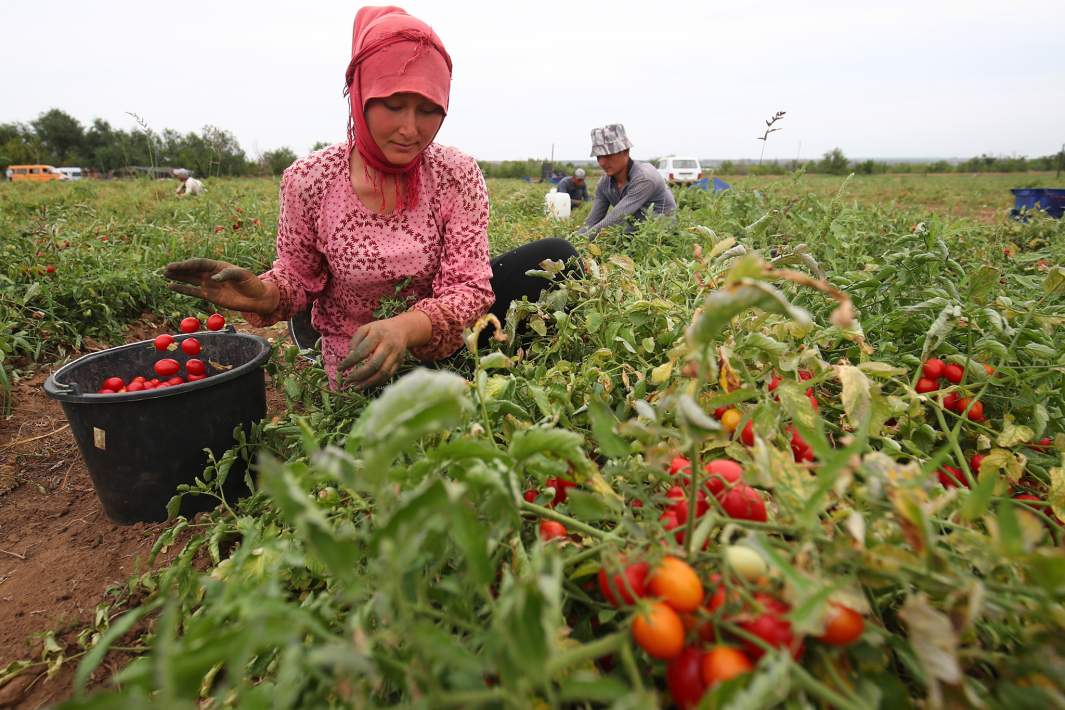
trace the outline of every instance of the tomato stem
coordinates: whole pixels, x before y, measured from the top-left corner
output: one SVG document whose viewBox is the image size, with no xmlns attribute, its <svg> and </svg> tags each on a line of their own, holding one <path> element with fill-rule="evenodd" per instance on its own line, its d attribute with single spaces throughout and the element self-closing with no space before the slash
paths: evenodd
<svg viewBox="0 0 1065 710">
<path fill-rule="evenodd" d="M 539 516 L 560 522 L 570 528 L 601 539 L 613 539 L 617 537 L 615 533 L 600 530 L 572 517 L 559 513 L 553 509 L 542 506 L 522 500 L 520 505 L 521 509 Z"/>
</svg>

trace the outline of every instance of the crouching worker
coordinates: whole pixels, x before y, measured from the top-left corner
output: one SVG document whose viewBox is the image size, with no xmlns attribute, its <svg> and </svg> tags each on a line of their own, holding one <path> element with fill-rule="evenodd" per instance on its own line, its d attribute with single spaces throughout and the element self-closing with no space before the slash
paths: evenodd
<svg viewBox="0 0 1065 710">
<path fill-rule="evenodd" d="M 490 261 L 487 234 L 489 207 L 485 181 L 473 157 L 434 142 L 448 109 L 452 62 L 439 37 L 427 24 L 394 7 L 360 9 L 355 18 L 351 59 L 345 77 L 350 112 L 347 142 L 331 146 L 295 162 L 282 176 L 276 261 L 262 276 L 226 262 L 200 258 L 169 264 L 165 271 L 172 290 L 241 312 L 257 327 L 296 317 L 309 308 L 311 325 L 321 334 L 323 361 L 331 386 L 375 387 L 389 379 L 409 354 L 424 362 L 436 361 L 454 354 L 463 344 L 463 331 L 490 310 L 502 319 L 512 299 L 536 299 L 548 282 L 524 274 L 545 259 L 565 261 L 577 255 L 570 243 L 556 238 L 528 244 Z M 373 314 L 382 299 L 396 297 L 397 285 L 405 284 L 398 295 L 412 306 L 394 317 L 375 319 Z"/>
<path fill-rule="evenodd" d="M 634 231 L 638 222 L 646 218 L 648 212 L 669 215 L 676 211 L 676 203 L 671 192 L 657 169 L 649 163 L 632 161 L 629 154 L 632 143 L 628 140 L 623 124 L 613 124 L 591 130 L 592 146 L 591 155 L 595 157 L 605 174 L 599 181 L 595 195 L 595 200 L 585 223 L 578 232 L 593 240 L 602 230 L 615 225 L 625 224 L 627 233 Z"/>
</svg>

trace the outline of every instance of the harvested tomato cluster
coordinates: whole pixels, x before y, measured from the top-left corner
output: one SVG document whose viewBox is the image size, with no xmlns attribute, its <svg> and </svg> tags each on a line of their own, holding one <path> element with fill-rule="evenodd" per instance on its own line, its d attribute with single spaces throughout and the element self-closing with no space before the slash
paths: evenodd
<svg viewBox="0 0 1065 710">
<path fill-rule="evenodd" d="M 710 508 L 710 496 L 715 499 L 724 513 L 733 518 L 763 522 L 767 520 L 765 504 L 759 492 L 742 481 L 743 469 L 737 462 L 726 459 L 718 459 L 708 462 L 703 468 L 707 475 L 703 485 L 696 493 L 695 519 L 702 517 Z M 671 460 L 669 474 L 680 478 L 682 484 L 670 486 L 665 495 L 672 503 L 664 510 L 659 519 L 667 531 L 674 531 L 677 542 L 683 545 L 685 538 L 685 528 L 690 514 L 688 488 L 690 484 L 691 464 L 689 459 L 678 455 Z"/>
<path fill-rule="evenodd" d="M 768 649 L 785 649 L 798 660 L 804 652 L 804 640 L 787 619 L 792 607 L 770 591 L 767 565 L 760 555 L 749 547 L 727 546 L 721 556 L 725 574 L 710 574 L 707 588 L 693 566 L 674 556 L 665 556 L 655 564 L 623 557 L 605 561 L 598 573 L 598 587 L 605 601 L 615 607 L 635 606 L 631 627 L 632 638 L 650 657 L 668 662 L 665 680 L 675 703 L 682 708 L 696 707 L 705 693 L 716 685 L 749 672 Z M 864 616 L 844 604 L 829 602 L 822 618 L 823 632 L 814 638 L 829 646 L 849 646 L 863 636 Z"/>
<path fill-rule="evenodd" d="M 155 350 L 161 353 L 173 351 L 179 347 L 189 358 L 184 364 L 185 376 L 181 375 L 182 365 L 174 358 L 165 357 L 156 361 L 153 366 L 155 377 L 135 376 L 127 382 L 121 377 L 113 376 L 107 377 L 101 384 L 98 394 L 113 394 L 157 389 L 176 386 L 201 380 L 208 377 L 206 362 L 196 357 L 202 353 L 202 345 L 196 337 L 185 338 L 179 345 L 175 342 L 174 337 L 168 334 L 161 334 L 154 339 Z M 200 331 L 200 320 L 194 317 L 186 317 L 180 322 L 179 329 L 183 333 L 189 334 Z M 207 329 L 213 331 L 221 330 L 225 325 L 225 318 L 217 313 L 210 316 L 206 322 Z"/>
<path fill-rule="evenodd" d="M 960 384 L 964 380 L 965 372 L 963 367 L 954 363 L 949 364 L 938 358 L 931 358 L 922 365 L 922 377 L 918 379 L 914 389 L 919 393 L 925 394 L 940 390 L 943 379 L 952 384 Z M 982 403 L 960 395 L 956 392 L 950 392 L 942 399 L 944 407 L 961 415 L 967 412 L 967 416 L 972 422 L 985 422 L 984 408 Z M 994 373 L 994 369 L 985 363 L 984 367 L 989 377 Z"/>
</svg>

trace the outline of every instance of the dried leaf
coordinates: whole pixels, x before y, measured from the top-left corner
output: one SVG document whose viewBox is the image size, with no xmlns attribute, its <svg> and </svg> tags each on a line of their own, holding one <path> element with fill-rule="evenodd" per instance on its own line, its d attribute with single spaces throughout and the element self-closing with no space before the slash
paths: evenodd
<svg viewBox="0 0 1065 710">
<path fill-rule="evenodd" d="M 857 367 L 846 365 L 840 365 L 835 368 L 837 376 L 842 384 L 842 393 L 841 397 L 845 413 L 851 427 L 856 429 L 869 418 L 871 403 L 870 383 L 865 374 Z"/>
<path fill-rule="evenodd" d="M 908 596 L 898 615 L 906 625 L 910 643 L 927 677 L 926 681 L 932 686 L 938 681 L 954 684 L 961 683 L 962 672 L 958 657 L 959 639 L 950 619 L 947 615 L 931 606 L 924 592 Z M 938 692 L 938 687 L 930 691 L 935 696 Z"/>
</svg>

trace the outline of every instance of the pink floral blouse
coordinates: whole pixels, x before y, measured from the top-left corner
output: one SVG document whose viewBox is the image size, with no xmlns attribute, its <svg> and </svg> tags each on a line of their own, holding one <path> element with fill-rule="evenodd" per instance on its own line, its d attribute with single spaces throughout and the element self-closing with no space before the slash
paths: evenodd
<svg viewBox="0 0 1065 710">
<path fill-rule="evenodd" d="M 489 309 L 494 301 L 487 238 L 489 208 L 486 184 L 475 160 L 453 148 L 432 144 L 425 150 L 417 206 L 385 216 L 366 209 L 350 184 L 347 144 L 337 144 L 298 160 L 285 171 L 281 182 L 276 261 L 262 277 L 276 284 L 281 295 L 277 309 L 267 317 L 244 313 L 251 325 L 262 326 L 289 319 L 313 303 L 311 323 L 322 335 L 324 365 L 331 382 L 335 382 L 338 363 L 347 355 L 350 338 L 359 327 L 374 320 L 373 313 L 382 298 L 396 298 L 396 285 L 409 278 L 411 282 L 397 295 L 428 316 L 433 328 L 430 342 L 411 351 L 418 360 L 429 361 L 446 357 L 462 347 L 462 332 Z"/>
</svg>

